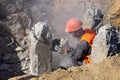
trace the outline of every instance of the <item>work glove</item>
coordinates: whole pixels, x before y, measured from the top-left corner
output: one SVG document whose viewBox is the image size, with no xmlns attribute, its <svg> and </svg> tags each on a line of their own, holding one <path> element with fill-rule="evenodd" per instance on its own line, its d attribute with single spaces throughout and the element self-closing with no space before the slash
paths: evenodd
<svg viewBox="0 0 120 80">
<path fill-rule="evenodd" d="M 68 47 L 69 46 L 68 41 L 68 39 L 66 38 L 61 38 L 60 41 L 60 46 L 63 47 Z"/>
</svg>

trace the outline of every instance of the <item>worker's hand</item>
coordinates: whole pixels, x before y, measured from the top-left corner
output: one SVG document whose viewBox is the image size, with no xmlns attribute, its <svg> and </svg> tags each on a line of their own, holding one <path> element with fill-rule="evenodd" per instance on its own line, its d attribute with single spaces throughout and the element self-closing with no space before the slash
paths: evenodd
<svg viewBox="0 0 120 80">
<path fill-rule="evenodd" d="M 69 46 L 68 41 L 68 39 L 66 38 L 61 38 L 60 41 L 60 46 L 63 47 L 68 47 Z"/>
</svg>

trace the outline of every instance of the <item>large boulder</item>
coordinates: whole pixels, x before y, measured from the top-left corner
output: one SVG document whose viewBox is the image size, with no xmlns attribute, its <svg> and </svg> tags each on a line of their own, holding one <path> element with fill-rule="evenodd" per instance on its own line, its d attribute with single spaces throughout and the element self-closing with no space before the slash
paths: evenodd
<svg viewBox="0 0 120 80">
<path fill-rule="evenodd" d="M 98 33 L 94 39 L 92 47 L 91 56 L 91 58 L 92 62 L 96 62 L 101 60 L 107 57 L 107 53 L 106 44 L 106 27 L 104 26 L 100 28 Z"/>
<path fill-rule="evenodd" d="M 91 28 L 96 32 L 98 32 L 98 30 L 102 24 L 103 15 L 101 11 L 101 10 L 94 6 L 90 6 L 92 7 L 87 8 L 83 16 L 83 20 L 82 20 L 84 28 Z"/>
<path fill-rule="evenodd" d="M 30 38 L 30 43 L 29 50 L 30 54 L 29 52 L 30 56 L 30 73 L 34 75 L 40 75 L 45 72 L 47 71 L 51 71 L 51 65 L 52 53 L 51 46 L 52 40 L 51 42 L 52 38 L 51 35 L 49 31 L 49 27 L 45 24 L 47 23 L 42 22 L 38 22 L 38 24 L 37 22 L 33 28 L 33 31 L 31 32 L 29 36 Z"/>
<path fill-rule="evenodd" d="M 119 43 L 120 45 L 119 40 L 119 34 L 117 29 L 109 24 L 105 25 L 100 28 L 98 33 L 94 39 L 92 47 L 91 58 L 92 62 L 96 62 L 100 61 L 109 56 L 111 56 L 115 55 L 115 54 L 120 52 L 120 48 Z"/>
</svg>

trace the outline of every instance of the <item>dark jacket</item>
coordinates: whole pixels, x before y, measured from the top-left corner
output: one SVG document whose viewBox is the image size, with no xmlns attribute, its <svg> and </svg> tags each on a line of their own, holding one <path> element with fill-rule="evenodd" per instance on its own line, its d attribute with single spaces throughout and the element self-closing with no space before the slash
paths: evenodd
<svg viewBox="0 0 120 80">
<path fill-rule="evenodd" d="M 93 40 L 95 36 L 96 35 L 94 31 L 90 29 L 85 29 L 85 32 L 81 38 L 77 46 L 77 47 L 73 52 L 71 56 L 73 58 L 78 61 L 81 61 L 81 63 L 84 59 L 84 57 L 91 54 L 91 47 Z"/>
</svg>

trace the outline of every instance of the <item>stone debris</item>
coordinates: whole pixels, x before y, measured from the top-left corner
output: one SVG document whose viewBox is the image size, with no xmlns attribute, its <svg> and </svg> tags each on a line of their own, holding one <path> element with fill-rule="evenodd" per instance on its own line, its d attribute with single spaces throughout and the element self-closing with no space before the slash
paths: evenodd
<svg viewBox="0 0 120 80">
<path fill-rule="evenodd" d="M 118 48 L 120 48 L 119 44 L 120 46 L 119 39 L 119 33 L 117 29 L 114 29 L 116 28 L 110 25 L 111 24 L 107 24 L 105 25 L 100 28 L 98 33 L 94 39 L 92 48 L 91 57 L 92 62 L 97 62 L 102 60 L 107 57 L 113 56 L 119 53 L 120 53 L 120 49 Z"/>
<path fill-rule="evenodd" d="M 37 22 L 33 28 L 33 31 L 29 33 L 31 34 L 29 36 L 30 40 L 29 49 L 30 59 L 31 63 L 30 61 L 30 73 L 34 75 L 38 75 L 37 76 L 42 74 L 43 73 L 47 71 L 51 71 L 51 64 L 52 52 L 50 48 L 51 48 L 50 41 L 51 43 L 52 38 L 49 32 L 49 30 L 45 30 L 49 28 L 46 24 L 47 23 L 42 22 L 38 22 L 38 24 Z M 42 37 L 42 33 L 44 36 L 45 37 Z M 48 41 L 49 43 L 47 43 Z M 47 40 L 44 40 L 45 39 Z"/>
<path fill-rule="evenodd" d="M 32 1 L 26 0 L 10 0 L 12 1 L 6 0 L 1 0 L 0 3 L 0 11 L 3 13 L 0 13 L 0 80 L 6 80 L 10 77 L 15 76 L 26 73 L 31 73 L 31 69 L 29 68 L 34 64 L 39 66 L 37 67 L 39 71 L 35 73 L 35 75 L 39 75 L 46 71 L 51 71 L 51 59 L 52 55 L 51 46 L 51 41 L 52 39 L 51 34 L 49 30 L 49 27 L 45 25 L 43 25 L 43 28 L 39 27 L 39 25 L 44 24 L 46 23 L 42 22 L 39 22 L 39 24 L 35 31 L 35 34 L 34 36 L 29 34 L 33 32 L 32 30 L 33 24 L 35 24 L 32 17 L 32 13 L 36 13 L 35 12 L 31 12 L 30 9 L 32 6 L 30 8 Z M 32 54 L 32 57 L 37 60 L 39 61 L 34 63 L 31 64 L 32 61 L 30 61 L 34 59 L 30 58 L 30 54 Z M 36 54 L 37 50 L 39 54 L 38 57 L 37 59 L 33 54 Z M 37 40 L 36 40 L 35 36 L 36 35 L 37 35 L 37 38 L 41 39 L 41 41 Z M 36 42 L 35 44 L 33 40 L 34 39 Z M 41 63 L 39 63 L 40 60 Z M 34 52 L 36 53 L 31 53 Z M 33 71 L 33 66 L 32 68 Z M 42 39 L 41 37 L 42 35 Z M 33 38 L 32 40 L 32 36 Z M 37 33 L 36 32 L 37 30 Z M 38 34 L 39 33 L 41 34 Z M 44 42 L 46 43 L 43 43 Z M 33 48 L 34 47 L 36 48 Z M 45 69 L 42 69 L 43 68 Z"/>
</svg>

